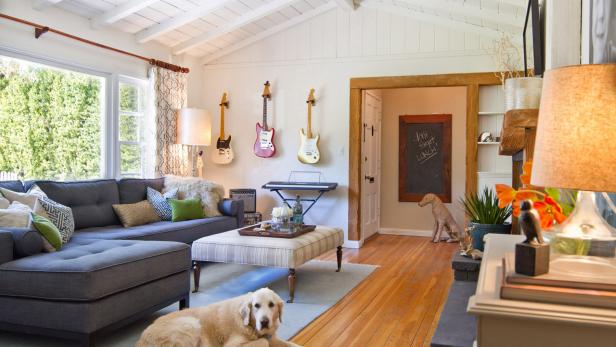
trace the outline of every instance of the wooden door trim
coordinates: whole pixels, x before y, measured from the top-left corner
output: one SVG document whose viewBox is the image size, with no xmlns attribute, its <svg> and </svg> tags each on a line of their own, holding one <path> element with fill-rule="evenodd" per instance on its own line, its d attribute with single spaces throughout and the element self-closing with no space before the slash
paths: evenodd
<svg viewBox="0 0 616 347">
<path fill-rule="evenodd" d="M 349 175 L 348 198 L 348 239 L 359 241 L 361 237 L 361 134 L 362 90 L 377 89 L 467 86 L 466 128 L 466 174 L 465 191 L 469 193 L 477 189 L 477 144 L 476 139 L 479 96 L 479 86 L 488 85 L 500 85 L 501 81 L 495 72 L 484 72 L 479 73 L 443 74 L 431 75 L 379 77 L 355 78 L 350 79 L 350 105 L 349 128 Z"/>
</svg>

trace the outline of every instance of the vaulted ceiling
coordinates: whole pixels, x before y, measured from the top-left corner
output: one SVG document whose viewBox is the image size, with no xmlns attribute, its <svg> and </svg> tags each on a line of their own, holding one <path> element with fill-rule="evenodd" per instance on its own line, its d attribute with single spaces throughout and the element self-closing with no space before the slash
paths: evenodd
<svg viewBox="0 0 616 347">
<path fill-rule="evenodd" d="M 155 41 L 169 47 L 174 54 L 186 54 L 203 58 L 207 61 L 209 57 L 220 56 L 258 41 L 328 11 L 340 8 L 346 11 L 355 11 L 362 7 L 375 9 L 468 32 L 474 32 L 487 37 L 498 38 L 503 32 L 518 35 L 522 30 L 526 8 L 525 0 L 248 0 L 34 0 L 33 8 L 43 11 L 52 5 L 90 19 L 93 29 L 112 27 L 134 35 L 137 42 Z"/>
</svg>

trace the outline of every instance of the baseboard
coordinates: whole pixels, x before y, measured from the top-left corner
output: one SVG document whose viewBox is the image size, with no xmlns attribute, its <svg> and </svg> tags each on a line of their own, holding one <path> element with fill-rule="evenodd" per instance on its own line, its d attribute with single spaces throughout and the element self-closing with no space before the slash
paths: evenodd
<svg viewBox="0 0 616 347">
<path fill-rule="evenodd" d="M 344 248 L 348 248 L 359 249 L 363 244 L 363 240 L 358 241 L 356 240 L 346 240 L 343 245 Z"/>
<path fill-rule="evenodd" d="M 425 237 L 432 238 L 432 230 L 409 229 L 388 228 L 384 228 L 380 227 L 378 232 L 379 234 L 392 235 L 412 236 Z"/>
</svg>

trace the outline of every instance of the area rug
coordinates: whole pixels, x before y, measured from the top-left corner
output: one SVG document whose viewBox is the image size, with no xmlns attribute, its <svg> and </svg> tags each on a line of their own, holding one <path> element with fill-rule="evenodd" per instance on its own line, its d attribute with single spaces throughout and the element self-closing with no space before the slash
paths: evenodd
<svg viewBox="0 0 616 347">
<path fill-rule="evenodd" d="M 374 271 L 377 266 L 358 264 L 343 264 L 341 273 L 334 272 L 337 265 L 333 262 L 313 260 L 297 269 L 295 297 L 294 303 L 285 305 L 282 327 L 278 330 L 280 338 L 289 339 L 340 300 Z M 191 294 L 190 300 L 191 307 L 203 306 L 265 287 L 273 289 L 286 301 L 288 297 L 287 270 L 283 269 L 231 264 L 218 264 L 210 263 L 204 265 L 201 271 L 200 292 Z M 96 346 L 119 346 L 123 347 L 134 346 L 142 331 L 154 320 L 160 316 L 178 309 L 177 303 L 159 311 L 150 316 L 123 328 L 96 338 Z M 25 335 L 0 332 L 0 346 L 30 347 L 71 346 L 67 341 Z"/>
</svg>

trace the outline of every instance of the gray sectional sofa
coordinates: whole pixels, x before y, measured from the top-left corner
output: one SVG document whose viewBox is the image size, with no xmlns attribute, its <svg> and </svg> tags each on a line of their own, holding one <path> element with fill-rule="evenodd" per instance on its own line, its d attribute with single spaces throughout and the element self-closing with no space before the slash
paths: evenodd
<svg viewBox="0 0 616 347">
<path fill-rule="evenodd" d="M 233 229 L 243 224 L 243 205 L 242 201 L 222 200 L 218 207 L 223 216 L 180 222 L 161 222 L 130 228 L 122 227 L 112 208 L 112 204 L 138 202 L 146 199 L 146 187 L 162 190 L 164 179 L 131 179 L 70 182 L 34 181 L 27 182 L 15 181 L 0 182 L 0 187 L 25 193 L 35 182 L 52 200 L 72 208 L 77 232 L 59 252 L 41 253 L 43 241 L 37 231 L 0 228 L 0 330 L 39 334 L 76 340 L 85 345 L 92 345 L 96 334 L 124 325 L 178 301 L 180 308 L 189 306 L 191 257 L 189 244 L 199 238 Z"/>
</svg>

